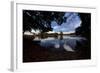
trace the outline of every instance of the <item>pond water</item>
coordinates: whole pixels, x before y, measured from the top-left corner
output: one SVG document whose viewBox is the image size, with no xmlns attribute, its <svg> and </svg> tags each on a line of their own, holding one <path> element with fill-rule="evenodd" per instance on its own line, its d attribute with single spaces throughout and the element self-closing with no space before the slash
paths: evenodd
<svg viewBox="0 0 100 73">
<path fill-rule="evenodd" d="M 82 43 L 80 44 L 84 44 L 83 40 L 84 42 L 86 39 L 82 37 L 79 37 L 75 36 L 77 37 L 73 36 L 75 37 L 69 36 L 63 36 L 63 39 L 56 39 L 52 37 L 49 37 L 45 39 L 41 39 L 41 40 L 39 44 L 39 45 L 48 49 L 55 50 L 64 51 L 68 51 L 75 52 L 75 49 L 77 48 L 75 48 L 77 44 L 77 42 Z"/>
</svg>

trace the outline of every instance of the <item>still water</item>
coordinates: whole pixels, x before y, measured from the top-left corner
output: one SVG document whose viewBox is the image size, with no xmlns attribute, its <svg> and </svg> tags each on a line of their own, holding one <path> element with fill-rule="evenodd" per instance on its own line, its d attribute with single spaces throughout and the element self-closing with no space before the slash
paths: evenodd
<svg viewBox="0 0 100 73">
<path fill-rule="evenodd" d="M 56 39 L 54 37 L 50 37 L 43 39 L 39 39 L 41 40 L 39 44 L 39 45 L 48 49 L 62 51 L 66 51 L 75 52 L 75 49 L 77 48 L 75 48 L 77 44 L 77 42 L 81 42 L 79 43 L 84 44 L 83 40 L 84 42 L 86 39 L 82 37 L 72 36 L 65 36 L 67 35 L 63 36 L 63 39 L 58 39 L 60 38 Z M 39 40 L 37 37 L 35 40 Z"/>
</svg>

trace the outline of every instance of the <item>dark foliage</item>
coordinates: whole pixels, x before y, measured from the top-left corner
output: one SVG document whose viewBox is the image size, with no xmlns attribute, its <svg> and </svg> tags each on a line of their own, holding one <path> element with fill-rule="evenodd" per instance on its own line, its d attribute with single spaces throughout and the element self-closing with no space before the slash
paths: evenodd
<svg viewBox="0 0 100 73">
<path fill-rule="evenodd" d="M 55 20 L 59 25 L 61 25 L 65 18 L 63 18 L 63 17 L 65 13 L 66 12 L 56 12 L 42 11 L 37 11 L 27 10 L 23 10 L 23 32 L 27 31 L 31 31 L 31 29 L 35 29 L 34 30 L 38 29 L 42 32 L 46 32 L 52 30 L 50 23 L 51 25 L 51 21 Z"/>
<path fill-rule="evenodd" d="M 87 38 L 88 39 L 90 39 L 91 33 L 91 14 L 89 13 L 79 13 L 80 17 L 82 21 L 82 23 L 80 27 L 76 28 L 76 34 Z"/>
<path fill-rule="evenodd" d="M 82 50 L 81 55 L 83 52 L 83 56 L 87 57 L 87 58 L 91 58 L 91 14 L 89 13 L 79 13 L 80 17 L 82 21 L 82 23 L 80 27 L 76 28 L 76 35 L 84 37 L 87 39 L 84 44 L 86 45 L 84 46 L 83 47 L 81 50 Z M 78 48 L 82 47 L 82 46 L 78 41 L 77 44 L 76 48 Z M 79 49 L 78 51 L 80 51 Z M 88 56 L 86 56 L 86 55 L 87 55 Z"/>
</svg>

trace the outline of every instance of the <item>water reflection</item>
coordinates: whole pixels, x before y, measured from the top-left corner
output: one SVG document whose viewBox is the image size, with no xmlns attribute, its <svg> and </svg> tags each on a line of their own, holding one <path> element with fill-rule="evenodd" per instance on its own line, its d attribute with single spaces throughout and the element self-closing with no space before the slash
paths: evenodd
<svg viewBox="0 0 100 73">
<path fill-rule="evenodd" d="M 72 36 L 68 36 L 64 35 L 62 38 L 61 40 L 61 38 L 57 38 L 55 39 L 54 37 L 50 37 L 42 39 L 40 41 L 38 44 L 42 47 L 46 47 L 44 48 L 48 49 L 52 51 L 56 51 L 54 50 L 59 51 L 65 51 L 76 52 L 74 51 L 78 48 L 76 48 L 77 44 L 77 42 L 81 43 L 81 44 L 85 42 L 82 42 L 86 40 L 86 39 L 82 37 Z M 40 39 L 38 37 L 33 40 L 33 41 L 37 41 Z M 57 36 L 60 37 L 62 36 Z"/>
</svg>

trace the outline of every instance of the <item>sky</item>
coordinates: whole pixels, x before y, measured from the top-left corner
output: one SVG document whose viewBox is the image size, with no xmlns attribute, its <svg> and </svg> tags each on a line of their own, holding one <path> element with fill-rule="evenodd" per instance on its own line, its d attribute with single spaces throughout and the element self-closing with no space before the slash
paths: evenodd
<svg viewBox="0 0 100 73">
<path fill-rule="evenodd" d="M 75 32 L 75 29 L 80 26 L 82 22 L 78 14 L 79 13 L 71 12 L 66 12 L 64 16 L 62 17 L 65 18 L 66 17 L 68 19 L 64 20 L 67 22 L 64 22 L 60 25 L 58 25 L 56 21 L 52 21 L 51 24 L 51 28 L 52 28 L 54 29 L 50 32 L 62 32 L 60 31 L 65 32 Z M 36 30 L 32 30 L 32 32 L 37 33 L 39 33 L 39 30 L 34 31 Z"/>
<path fill-rule="evenodd" d="M 54 32 L 62 32 L 60 31 L 65 32 L 75 31 L 76 28 L 80 26 L 82 22 L 79 16 L 78 17 L 78 13 L 68 12 L 67 11 L 63 17 L 67 17 L 66 22 L 64 22 L 60 25 L 57 24 L 56 21 L 52 21 L 51 23 L 51 27 L 52 27 Z"/>
</svg>

